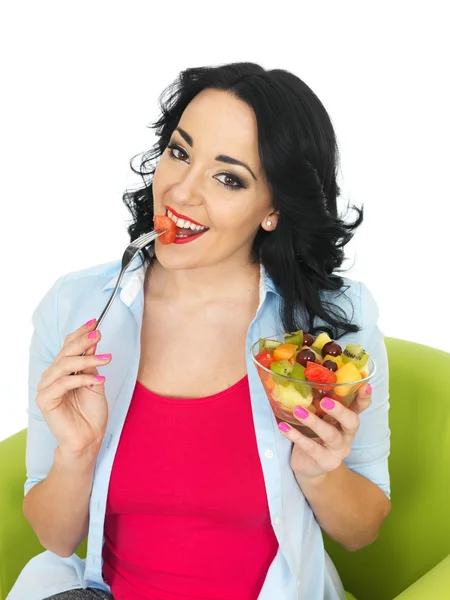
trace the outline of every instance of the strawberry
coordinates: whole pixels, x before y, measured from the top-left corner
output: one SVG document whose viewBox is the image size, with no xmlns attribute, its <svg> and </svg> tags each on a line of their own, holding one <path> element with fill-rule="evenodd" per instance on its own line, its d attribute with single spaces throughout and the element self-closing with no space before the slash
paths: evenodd
<svg viewBox="0 0 450 600">
<path fill-rule="evenodd" d="M 337 379 L 336 373 L 333 372 L 319 364 L 318 363 L 308 362 L 305 371 L 305 376 L 308 381 L 316 383 L 328 384 L 332 384 L 336 383 Z M 321 388 L 325 391 L 332 389 L 332 385 L 328 386 L 324 386 Z"/>
<path fill-rule="evenodd" d="M 160 215 L 155 215 L 153 219 L 155 231 L 160 232 L 165 231 L 165 233 L 159 236 L 159 240 L 163 245 L 171 244 L 175 240 L 177 231 L 175 223 L 168 216 Z"/>
</svg>

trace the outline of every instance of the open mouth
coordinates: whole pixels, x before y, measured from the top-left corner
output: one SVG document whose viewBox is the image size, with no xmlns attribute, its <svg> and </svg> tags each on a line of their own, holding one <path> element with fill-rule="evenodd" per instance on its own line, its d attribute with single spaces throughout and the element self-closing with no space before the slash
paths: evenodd
<svg viewBox="0 0 450 600">
<path fill-rule="evenodd" d="M 195 221 L 184 216 L 180 215 L 171 209 L 167 208 L 166 211 L 166 215 L 175 223 L 177 230 L 176 236 L 176 240 L 183 240 L 189 238 L 196 238 L 208 230 L 209 228 L 200 224 Z"/>
</svg>

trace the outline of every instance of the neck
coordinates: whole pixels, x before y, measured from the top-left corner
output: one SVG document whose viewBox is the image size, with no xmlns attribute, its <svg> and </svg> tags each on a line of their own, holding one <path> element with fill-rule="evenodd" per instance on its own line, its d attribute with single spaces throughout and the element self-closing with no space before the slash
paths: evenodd
<svg viewBox="0 0 450 600">
<path fill-rule="evenodd" d="M 153 295 L 173 301 L 191 302 L 198 303 L 239 298 L 259 290 L 260 272 L 260 267 L 259 263 L 234 264 L 224 263 L 196 269 L 184 270 L 167 270 L 155 259 L 153 263 L 147 270 L 147 282 L 146 289 Z"/>
</svg>

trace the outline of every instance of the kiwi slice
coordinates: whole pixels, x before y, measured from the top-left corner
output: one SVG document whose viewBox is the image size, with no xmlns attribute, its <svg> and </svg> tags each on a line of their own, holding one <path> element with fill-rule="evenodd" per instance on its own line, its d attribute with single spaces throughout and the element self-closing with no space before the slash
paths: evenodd
<svg viewBox="0 0 450 600">
<path fill-rule="evenodd" d="M 290 381 L 281 377 L 277 377 L 277 375 L 282 375 L 288 377 L 290 377 L 293 369 L 293 365 L 287 360 L 274 361 L 276 362 L 271 363 L 270 368 L 273 373 L 274 373 L 273 378 L 274 382 L 283 386 L 287 386 L 290 382 Z"/>
<path fill-rule="evenodd" d="M 283 343 L 275 340 L 266 339 L 262 338 L 259 341 L 259 352 L 261 352 L 266 349 L 272 354 L 276 348 L 282 344 Z"/>
<path fill-rule="evenodd" d="M 290 375 L 294 379 L 300 380 L 302 381 L 306 381 L 305 371 L 305 367 L 299 363 L 295 363 Z M 295 388 L 305 399 L 308 398 L 312 391 L 311 387 L 306 384 L 298 383 L 294 382 L 293 384 Z"/>
<path fill-rule="evenodd" d="M 344 364 L 351 362 L 361 371 L 368 361 L 369 356 L 360 344 L 347 344 L 347 345 L 342 355 L 342 360 Z"/>
<path fill-rule="evenodd" d="M 286 334 L 285 333 L 284 339 L 286 344 L 292 344 L 296 345 L 300 348 L 303 344 L 303 332 L 304 331 L 300 330 L 292 333 Z"/>
</svg>

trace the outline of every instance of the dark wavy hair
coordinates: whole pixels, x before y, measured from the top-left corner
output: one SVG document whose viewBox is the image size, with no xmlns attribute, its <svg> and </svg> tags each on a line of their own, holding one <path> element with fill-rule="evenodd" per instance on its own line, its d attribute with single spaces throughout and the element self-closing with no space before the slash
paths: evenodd
<svg viewBox="0 0 450 600">
<path fill-rule="evenodd" d="M 306 327 L 300 316 L 306 313 L 308 332 L 326 331 L 334 340 L 347 333 L 359 331 L 359 327 L 346 317 L 345 311 L 330 301 L 328 292 L 338 292 L 344 285 L 343 279 L 334 272 L 340 269 L 344 259 L 344 248 L 363 219 L 363 208 L 351 207 L 358 213 L 355 222 L 347 223 L 338 215 L 337 201 L 340 191 L 336 181 L 339 164 L 339 154 L 334 130 L 329 116 L 320 100 L 303 81 L 288 71 L 278 69 L 266 70 L 257 64 L 241 62 L 214 67 L 189 68 L 183 71 L 160 97 L 161 116 L 150 127 L 156 131 L 157 140 L 153 148 L 132 158 L 130 168 L 144 180 L 144 187 L 124 192 L 123 199 L 133 218 L 127 230 L 132 240 L 153 228 L 153 204 L 152 179 L 158 159 L 164 151 L 186 107 L 197 94 L 207 88 L 223 90 L 246 102 L 256 115 L 260 159 L 271 191 L 273 205 L 280 215 L 275 231 L 267 232 L 260 227 L 256 235 L 253 248 L 255 257 L 260 260 L 282 296 L 280 316 L 285 332 Z M 315 328 L 314 320 L 318 317 L 325 324 Z M 136 169 L 132 162 L 140 156 L 140 164 Z M 145 255 L 145 262 L 152 260 L 150 255 Z"/>
</svg>

